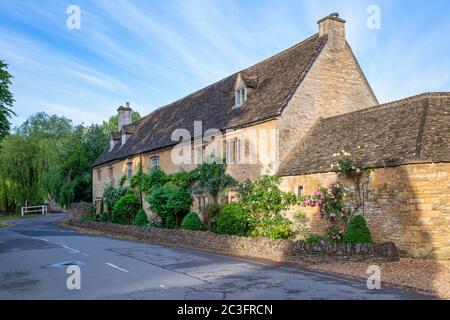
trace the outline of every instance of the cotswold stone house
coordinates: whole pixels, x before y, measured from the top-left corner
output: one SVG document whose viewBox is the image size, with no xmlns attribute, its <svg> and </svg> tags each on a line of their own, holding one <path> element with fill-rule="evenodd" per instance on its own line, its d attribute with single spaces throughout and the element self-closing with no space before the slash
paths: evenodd
<svg viewBox="0 0 450 320">
<path fill-rule="evenodd" d="M 119 108 L 119 131 L 111 135 L 110 146 L 93 164 L 93 197 L 100 208 L 104 188 L 137 171 L 139 163 L 145 169 L 157 166 L 169 173 L 181 170 L 192 170 L 209 156 L 227 159 L 229 173 L 239 181 L 254 179 L 267 172 L 283 176 L 282 187 L 285 191 L 309 193 L 317 185 L 337 181 L 337 176 L 331 167 L 333 154 L 343 149 L 350 152 L 359 146 L 365 161 L 376 169 L 374 174 L 375 196 L 368 206 L 366 216 L 376 241 L 393 241 L 408 254 L 444 257 L 450 257 L 450 114 L 450 93 L 426 94 L 383 105 L 379 104 L 345 38 L 345 21 L 333 14 L 320 20 L 318 33 L 294 46 L 247 69 L 241 71 L 173 103 L 158 109 L 132 124 L 130 104 Z M 193 207 L 200 213 L 208 200 L 206 196 L 197 196 Z M 308 214 L 312 230 L 320 232 L 322 225 L 312 214 Z M 240 196 L 230 190 L 228 202 Z"/>
</svg>

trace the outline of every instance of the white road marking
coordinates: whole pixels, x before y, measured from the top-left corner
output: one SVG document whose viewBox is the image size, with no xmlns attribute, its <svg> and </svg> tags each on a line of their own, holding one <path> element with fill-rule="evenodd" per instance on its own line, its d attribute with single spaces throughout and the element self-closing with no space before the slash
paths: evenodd
<svg viewBox="0 0 450 320">
<path fill-rule="evenodd" d="M 16 228 L 12 230 L 21 231 L 27 231 L 44 232 L 58 232 L 71 233 L 75 233 L 75 231 L 69 230 L 62 230 L 56 229 L 58 230 L 52 229 L 30 229 Z"/>
<path fill-rule="evenodd" d="M 160 287 L 164 289 L 170 289 L 166 286 L 161 284 Z"/>
<path fill-rule="evenodd" d="M 49 242 L 49 240 L 43 238 L 33 237 L 32 238 L 39 240 L 46 241 L 44 242 Z"/>
<path fill-rule="evenodd" d="M 71 253 L 80 253 L 80 251 L 64 245 L 61 245 L 62 247 L 71 251 L 73 252 Z"/>
<path fill-rule="evenodd" d="M 124 272 L 128 273 L 129 271 L 125 269 L 119 267 L 113 264 L 108 262 L 107 264 L 106 262 L 107 265 L 123 272 Z"/>
<path fill-rule="evenodd" d="M 88 254 L 84 253 L 81 254 L 84 256 L 90 256 Z"/>
</svg>

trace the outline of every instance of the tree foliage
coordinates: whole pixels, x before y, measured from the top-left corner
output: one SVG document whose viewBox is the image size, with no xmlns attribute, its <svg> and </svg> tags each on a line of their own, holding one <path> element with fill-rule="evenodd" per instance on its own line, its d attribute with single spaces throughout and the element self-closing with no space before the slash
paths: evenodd
<svg viewBox="0 0 450 320">
<path fill-rule="evenodd" d="M 180 225 L 180 223 L 184 217 L 189 213 L 193 199 L 191 195 L 187 190 L 175 187 L 174 185 L 166 184 L 165 185 L 157 188 L 148 196 L 147 200 L 150 205 L 150 209 L 161 218 L 163 227 L 166 228 L 174 228 Z"/>
<path fill-rule="evenodd" d="M 275 238 L 281 238 L 285 239 L 291 236 L 292 230 L 292 225 L 290 221 L 282 215 L 282 211 L 287 209 L 291 205 L 297 203 L 297 196 L 289 192 L 284 192 L 279 188 L 280 177 L 269 175 L 264 175 L 253 181 L 246 180 L 240 187 L 241 201 L 245 209 L 249 213 L 251 236 L 261 236 Z"/>
<path fill-rule="evenodd" d="M 13 95 L 10 90 L 12 76 L 7 69 L 8 65 L 2 60 L 0 60 L 0 142 L 9 132 L 10 128 L 10 124 L 9 119 L 15 114 L 12 110 L 13 104 L 14 102 Z"/>
<path fill-rule="evenodd" d="M 91 201 L 91 166 L 93 162 L 105 149 L 108 143 L 108 137 L 104 132 L 103 127 L 98 125 L 86 126 L 82 125 L 74 126 L 69 119 L 41 112 L 30 117 L 10 135 L 1 142 L 0 149 L 0 210 L 13 212 L 26 203 L 33 204 L 41 204 L 46 201 L 49 195 L 61 205 L 65 205 L 75 201 Z"/>
<path fill-rule="evenodd" d="M 130 193 L 128 189 L 122 187 L 116 188 L 112 185 L 110 185 L 105 188 L 103 195 L 103 199 L 106 205 L 107 212 L 109 217 L 109 220 L 112 221 L 112 211 L 117 200 L 119 199 L 128 193 Z"/>
<path fill-rule="evenodd" d="M 197 167 L 193 174 L 193 180 L 195 180 L 194 191 L 197 193 L 208 193 L 212 198 L 214 203 L 217 203 L 220 193 L 226 190 L 226 189 L 237 185 L 237 181 L 230 176 L 226 172 L 227 167 L 225 163 L 218 163 L 214 162 L 210 163 L 206 162 L 201 165 Z"/>
<path fill-rule="evenodd" d="M 109 136 L 112 133 L 114 133 L 118 131 L 118 115 L 114 115 L 116 116 L 111 116 L 108 121 L 104 121 L 102 125 L 105 135 Z M 141 116 L 138 111 L 133 111 L 131 116 L 133 123 L 141 118 Z"/>
<path fill-rule="evenodd" d="M 112 213 L 113 218 L 113 222 L 121 224 L 132 225 L 136 216 L 141 207 L 140 200 L 138 196 L 134 194 L 128 194 L 118 199 L 114 206 Z"/>
<path fill-rule="evenodd" d="M 67 205 L 72 202 L 87 201 L 91 201 L 91 192 L 92 178 L 90 170 L 90 166 L 107 146 L 107 137 L 105 136 L 101 127 L 97 125 L 93 125 L 86 127 L 80 125 L 74 128 L 70 133 L 67 139 L 63 138 L 60 148 L 57 153 L 56 160 L 49 170 L 46 176 L 48 191 L 59 204 L 63 205 Z"/>
</svg>

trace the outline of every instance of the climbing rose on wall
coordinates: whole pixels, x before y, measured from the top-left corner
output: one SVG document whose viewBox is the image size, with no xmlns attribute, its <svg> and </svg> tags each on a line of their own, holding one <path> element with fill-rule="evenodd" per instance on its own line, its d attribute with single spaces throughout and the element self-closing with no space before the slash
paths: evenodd
<svg viewBox="0 0 450 320">
<path fill-rule="evenodd" d="M 329 242 L 340 242 L 343 240 L 343 236 L 348 219 L 351 214 L 351 210 L 343 204 L 344 194 L 344 187 L 338 184 L 332 184 L 327 187 L 323 187 L 313 190 L 310 196 L 305 197 L 302 203 L 303 206 L 318 207 L 317 215 L 320 219 L 327 219 L 326 234 Z"/>
</svg>

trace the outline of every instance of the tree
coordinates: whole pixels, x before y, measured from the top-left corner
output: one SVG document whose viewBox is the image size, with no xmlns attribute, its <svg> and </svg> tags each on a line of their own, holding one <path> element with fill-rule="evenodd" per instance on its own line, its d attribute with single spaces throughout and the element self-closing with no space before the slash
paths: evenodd
<svg viewBox="0 0 450 320">
<path fill-rule="evenodd" d="M 51 155 L 47 144 L 23 137 L 17 134 L 14 134 L 7 137 L 2 141 L 0 157 L 0 180 L 3 181 L 2 193 L 3 202 L 11 209 L 22 206 L 26 203 L 42 204 L 47 196 L 44 185 L 44 173 L 47 169 Z"/>
<path fill-rule="evenodd" d="M 107 145 L 107 138 L 103 131 L 102 127 L 98 125 L 93 125 L 86 127 L 79 125 L 66 137 L 62 138 L 62 142 L 54 162 L 46 175 L 47 188 L 52 197 L 61 205 L 65 206 L 72 202 L 91 201 L 92 187 L 91 165 L 99 155 L 103 152 Z"/>
<path fill-rule="evenodd" d="M 37 140 L 42 140 L 47 139 L 58 140 L 68 138 L 72 132 L 73 128 L 72 121 L 64 117 L 60 117 L 56 115 L 51 116 L 44 112 L 40 112 L 31 116 L 17 129 L 17 133 L 22 136 L 29 138 L 33 138 Z"/>
<path fill-rule="evenodd" d="M 173 228 L 178 227 L 184 217 L 189 213 L 191 205 L 193 201 L 192 197 L 187 190 L 175 187 L 173 184 L 167 183 L 165 185 L 157 188 L 148 196 L 147 200 L 150 205 L 150 209 L 160 217 L 164 228 Z"/>
<path fill-rule="evenodd" d="M 107 209 L 109 220 L 112 221 L 112 212 L 116 201 L 128 193 L 130 193 L 128 189 L 122 187 L 116 188 L 115 189 L 113 185 L 109 185 L 111 186 L 106 187 L 103 194 L 103 198 L 105 202 Z"/>
<path fill-rule="evenodd" d="M 16 114 L 12 110 L 13 105 L 14 101 L 13 96 L 10 90 L 12 76 L 7 70 L 8 65 L 2 60 L 0 60 L 0 142 L 9 132 L 10 128 L 10 124 L 9 119 Z"/>
<path fill-rule="evenodd" d="M 218 199 L 221 192 L 225 191 L 226 189 L 237 185 L 237 181 L 227 174 L 226 173 L 226 164 L 216 163 L 217 162 L 208 163 L 206 162 L 201 165 L 197 167 L 193 174 L 195 182 L 194 187 L 195 193 L 202 193 L 206 192 L 210 195 L 214 203 L 218 203 Z"/>
<path fill-rule="evenodd" d="M 114 115 L 116 116 L 111 116 L 108 121 L 104 121 L 102 125 L 104 131 L 107 136 L 118 131 L 118 115 Z M 132 122 L 134 122 L 140 119 L 141 115 L 137 111 L 133 111 L 131 116 L 132 120 Z"/>
<path fill-rule="evenodd" d="M 264 175 L 254 181 L 247 181 L 240 185 L 241 200 L 245 209 L 249 211 L 250 219 L 251 235 L 256 236 L 263 236 L 275 238 L 288 238 L 292 232 L 291 222 L 281 213 L 291 205 L 297 203 L 297 196 L 289 192 L 284 192 L 279 188 L 280 177 L 268 175 Z"/>
</svg>

